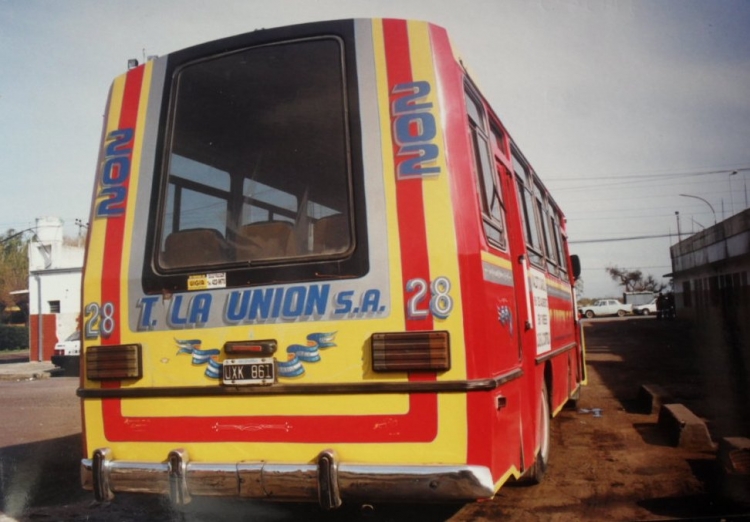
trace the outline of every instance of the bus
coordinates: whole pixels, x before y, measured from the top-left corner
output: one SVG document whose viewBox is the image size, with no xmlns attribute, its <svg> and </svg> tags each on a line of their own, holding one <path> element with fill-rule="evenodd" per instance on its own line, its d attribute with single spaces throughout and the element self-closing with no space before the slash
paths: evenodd
<svg viewBox="0 0 750 522">
<path fill-rule="evenodd" d="M 325 510 L 358 502 L 453 502 L 492 498 L 508 480 L 541 481 L 550 456 L 550 421 L 568 401 L 577 399 L 585 380 L 584 351 L 573 289 L 581 263 L 568 253 L 565 216 L 474 82 L 444 29 L 427 22 L 390 19 L 353 19 L 260 30 L 191 47 L 135 65 L 113 81 L 109 94 L 94 188 L 84 272 L 80 397 L 83 420 L 82 485 L 100 501 L 131 492 L 166 495 L 178 506 L 200 496 L 228 496 L 277 501 L 316 502 Z"/>
</svg>

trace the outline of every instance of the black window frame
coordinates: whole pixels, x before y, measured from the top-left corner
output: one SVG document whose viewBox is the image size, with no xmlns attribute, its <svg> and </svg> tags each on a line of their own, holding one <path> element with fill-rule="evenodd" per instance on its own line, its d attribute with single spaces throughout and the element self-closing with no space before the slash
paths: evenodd
<svg viewBox="0 0 750 522">
<path fill-rule="evenodd" d="M 534 184 L 534 177 L 533 172 L 524 157 L 516 147 L 512 147 L 511 156 L 517 187 L 522 222 L 527 254 L 531 263 L 540 268 L 545 269 L 545 258 L 539 224 L 540 219 L 536 211 L 536 197 L 533 190 Z M 521 172 L 516 168 L 520 167 Z"/>
<path fill-rule="evenodd" d="M 196 274 L 220 272 L 226 274 L 226 287 L 229 288 L 332 279 L 361 277 L 369 273 L 368 237 L 366 223 L 366 198 L 364 190 L 364 174 L 354 29 L 354 21 L 346 20 L 285 27 L 248 33 L 192 47 L 169 55 L 167 61 L 156 149 L 156 158 L 149 213 L 149 226 L 146 232 L 145 257 L 142 278 L 142 290 L 148 294 L 187 291 L 189 277 Z M 344 255 L 327 258 L 292 259 L 287 263 L 258 264 L 238 263 L 215 266 L 163 269 L 158 264 L 161 212 L 160 207 L 166 185 L 169 145 L 174 106 L 173 88 L 176 75 L 182 67 L 192 63 L 252 48 L 321 38 L 334 38 L 341 42 L 341 61 L 347 132 L 347 151 L 350 198 L 349 209 L 352 248 Z"/>
<path fill-rule="evenodd" d="M 508 249 L 506 208 L 494 155 L 492 151 L 491 134 L 488 130 L 488 114 L 481 97 L 468 80 L 464 83 L 464 98 L 466 105 L 469 136 L 472 150 L 475 178 L 479 194 L 484 236 L 488 243 L 499 250 L 504 251 Z M 488 194 L 487 181 L 492 182 L 492 195 Z M 473 106 L 476 110 L 476 118 L 469 108 Z M 493 215 L 496 203 L 498 215 Z"/>
</svg>

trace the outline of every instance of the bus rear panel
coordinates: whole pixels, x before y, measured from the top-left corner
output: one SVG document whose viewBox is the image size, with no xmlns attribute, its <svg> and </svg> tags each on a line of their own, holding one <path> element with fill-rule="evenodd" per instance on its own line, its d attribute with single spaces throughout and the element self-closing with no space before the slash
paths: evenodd
<svg viewBox="0 0 750 522">
<path fill-rule="evenodd" d="M 317 502 L 329 509 L 351 501 L 451 501 L 490 498 L 507 479 L 538 473 L 548 456 L 549 418 L 577 393 L 583 379 L 583 355 L 562 214 L 466 73 L 444 29 L 430 23 L 381 19 L 326 22 L 259 31 L 200 45 L 148 61 L 115 80 L 110 91 L 93 201 L 84 276 L 84 337 L 80 394 L 84 421 L 83 485 L 102 501 L 122 492 L 164 493 L 180 504 L 200 495 Z"/>
</svg>

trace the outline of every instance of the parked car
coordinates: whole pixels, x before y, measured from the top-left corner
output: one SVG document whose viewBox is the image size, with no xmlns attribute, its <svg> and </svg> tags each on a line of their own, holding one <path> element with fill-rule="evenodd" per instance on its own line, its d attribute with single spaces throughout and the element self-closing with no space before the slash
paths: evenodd
<svg viewBox="0 0 750 522">
<path fill-rule="evenodd" d="M 655 298 L 647 304 L 644 304 L 633 306 L 633 313 L 640 315 L 645 315 L 656 314 L 657 310 L 657 298 Z"/>
<path fill-rule="evenodd" d="M 67 375 L 79 375 L 80 353 L 80 331 L 75 331 L 62 342 L 58 342 L 55 346 L 54 354 L 51 358 L 51 362 L 56 366 L 62 368 Z"/>
<path fill-rule="evenodd" d="M 625 315 L 633 312 L 633 306 L 630 304 L 624 304 L 616 299 L 604 299 L 595 301 L 592 305 L 583 306 L 578 311 L 587 318 L 616 315 L 621 317 Z"/>
</svg>

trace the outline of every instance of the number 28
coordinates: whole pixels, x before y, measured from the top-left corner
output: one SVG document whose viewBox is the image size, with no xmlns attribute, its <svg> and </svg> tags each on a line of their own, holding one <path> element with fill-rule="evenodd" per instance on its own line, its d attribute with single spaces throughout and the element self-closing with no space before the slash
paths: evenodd
<svg viewBox="0 0 750 522">
<path fill-rule="evenodd" d="M 418 278 L 412 279 L 407 282 L 405 288 L 407 292 L 415 292 L 407 301 L 407 314 L 410 319 L 425 319 L 430 314 L 439 319 L 446 319 L 450 314 L 453 308 L 453 299 L 450 295 L 451 283 L 447 277 L 441 276 L 434 279 L 430 285 L 425 279 Z M 422 308 L 421 305 L 427 298 L 428 287 L 431 294 L 429 301 L 428 308 Z"/>
<path fill-rule="evenodd" d="M 109 337 L 114 332 L 115 326 L 115 309 L 114 304 L 110 302 L 106 302 L 100 306 L 98 303 L 91 303 L 85 306 L 85 324 L 84 331 L 86 339 L 95 339 L 101 336 L 105 338 Z"/>
</svg>

